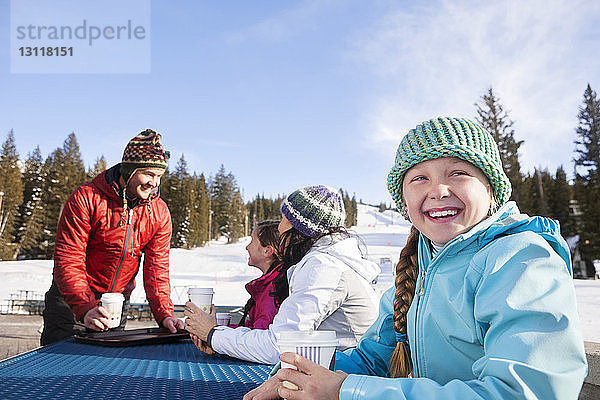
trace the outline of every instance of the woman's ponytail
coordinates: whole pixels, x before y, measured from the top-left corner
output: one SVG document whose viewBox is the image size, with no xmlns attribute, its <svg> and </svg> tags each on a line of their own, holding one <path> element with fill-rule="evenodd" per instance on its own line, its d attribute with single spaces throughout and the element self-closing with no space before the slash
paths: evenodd
<svg viewBox="0 0 600 400">
<path fill-rule="evenodd" d="M 394 329 L 397 333 L 406 335 L 407 331 L 407 313 L 413 299 L 416 283 L 418 262 L 417 247 L 419 235 L 419 231 L 413 226 L 409 235 L 405 246 L 401 252 L 399 260 L 396 266 L 396 273 L 395 284 L 396 290 L 395 294 L 393 318 L 394 322 Z M 389 374 L 391 378 L 406 377 L 413 371 L 406 341 L 397 341 L 396 347 L 391 357 L 389 365 Z"/>
</svg>

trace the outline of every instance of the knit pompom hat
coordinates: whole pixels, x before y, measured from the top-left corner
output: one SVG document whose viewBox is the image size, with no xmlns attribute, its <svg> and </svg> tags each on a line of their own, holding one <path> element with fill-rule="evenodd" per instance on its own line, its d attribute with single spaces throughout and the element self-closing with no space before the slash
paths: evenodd
<svg viewBox="0 0 600 400">
<path fill-rule="evenodd" d="M 411 167 L 424 161 L 445 157 L 456 157 L 475 165 L 486 175 L 493 189 L 496 206 L 500 207 L 507 202 L 511 194 L 511 184 L 503 169 L 497 145 L 492 136 L 478 124 L 466 119 L 456 118 L 440 117 L 426 121 L 412 129 L 403 137 L 396 153 L 395 164 L 388 175 L 387 187 L 399 211 L 405 216 L 405 204 L 402 192 L 402 185 L 405 174 Z"/>
<path fill-rule="evenodd" d="M 164 150 L 161 143 L 159 134 L 152 130 L 148 129 L 143 131 L 130 140 L 125 148 L 120 168 L 120 173 L 125 182 L 125 186 L 122 189 L 121 195 L 123 202 L 123 210 L 119 226 L 125 225 L 129 211 L 128 199 L 126 194 L 127 190 L 127 185 L 134 174 L 138 169 L 149 168 L 167 169 L 170 153 Z M 151 208 L 148 202 L 148 212 L 151 213 Z"/>
<path fill-rule="evenodd" d="M 125 148 L 123 155 L 120 169 L 121 175 L 127 183 L 137 169 L 146 168 L 155 168 L 166 169 L 168 164 L 168 160 L 170 156 L 169 152 L 164 150 L 161 143 L 159 134 L 152 130 L 147 129 L 131 139 Z"/>
<path fill-rule="evenodd" d="M 292 193 L 282 202 L 281 211 L 295 229 L 296 229 L 302 234 L 309 237 L 315 237 L 326 232 L 332 228 L 344 226 L 345 218 L 345 210 L 342 198 L 338 191 L 330 187 L 321 185 L 307 187 L 297 190 Z"/>
</svg>

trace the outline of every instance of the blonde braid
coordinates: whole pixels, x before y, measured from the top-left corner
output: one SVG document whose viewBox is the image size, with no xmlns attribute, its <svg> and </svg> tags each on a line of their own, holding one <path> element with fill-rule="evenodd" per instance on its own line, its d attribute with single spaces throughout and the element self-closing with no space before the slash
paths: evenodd
<svg viewBox="0 0 600 400">
<path fill-rule="evenodd" d="M 419 232 L 413 225 L 411 231 L 407 239 L 406 245 L 401 251 L 399 260 L 396 266 L 396 273 L 395 284 L 396 290 L 395 294 L 393 318 L 394 322 L 394 330 L 398 333 L 403 334 L 407 334 L 407 313 L 413 299 L 416 283 L 418 262 L 417 247 Z M 395 378 L 408 376 L 412 369 L 411 361 L 409 356 L 406 342 L 402 341 L 397 341 L 396 347 L 390 359 L 389 372 L 390 377 Z"/>
</svg>

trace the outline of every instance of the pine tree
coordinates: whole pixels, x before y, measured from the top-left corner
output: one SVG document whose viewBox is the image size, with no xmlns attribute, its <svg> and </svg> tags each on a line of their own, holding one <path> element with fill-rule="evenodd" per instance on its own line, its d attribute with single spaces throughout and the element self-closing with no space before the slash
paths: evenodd
<svg viewBox="0 0 600 400">
<path fill-rule="evenodd" d="M 44 252 L 40 245 L 43 237 L 44 208 L 42 202 L 42 195 L 45 179 L 45 174 L 41 152 L 38 145 L 33 152 L 28 155 L 23 172 L 23 202 L 19 208 L 18 221 L 16 228 L 15 235 L 16 248 L 15 253 L 15 258 L 20 259 L 30 259 L 37 258 Z"/>
<path fill-rule="evenodd" d="M 191 179 L 192 191 L 191 189 L 192 197 L 191 195 L 192 210 L 190 218 L 190 229 L 189 244 L 191 247 L 195 247 L 204 245 L 208 239 L 208 215 L 209 211 L 208 206 L 208 192 L 204 175 L 202 174 L 198 177 L 195 172 Z"/>
<path fill-rule="evenodd" d="M 264 199 L 264 195 L 258 196 L 257 194 L 256 209 L 257 221 L 260 222 L 264 221 L 266 218 L 266 216 L 264 204 L 265 203 Z M 271 210 L 269 210 L 270 214 Z"/>
<path fill-rule="evenodd" d="M 539 190 L 537 174 L 538 174 L 538 170 L 534 169 L 534 173 L 526 175 L 521 184 L 521 199 L 519 203 L 519 208 L 521 212 L 530 215 L 539 215 L 541 211 Z"/>
<path fill-rule="evenodd" d="M 283 201 L 284 201 L 286 197 L 281 195 L 278 195 L 278 197 L 272 201 L 272 210 L 270 214 L 265 216 L 266 219 L 280 220 L 281 218 L 281 205 Z"/>
<path fill-rule="evenodd" d="M 207 182 L 203 173 L 202 172 L 197 182 L 198 192 L 200 193 L 199 210 L 201 225 L 201 239 L 203 243 L 207 242 L 209 239 L 209 230 L 210 208 L 210 200 L 209 191 L 208 187 Z"/>
<path fill-rule="evenodd" d="M 501 159 L 504 169 L 511 183 L 513 189 L 511 198 L 516 200 L 519 205 L 525 199 L 521 192 L 521 184 L 523 180 L 518 152 L 524 141 L 517 141 L 514 136 L 513 122 L 509 117 L 498 97 L 493 93 L 491 86 L 481 98 L 481 103 L 476 103 L 478 117 L 477 120 L 494 138 L 498 145 Z"/>
<path fill-rule="evenodd" d="M 351 198 L 346 190 L 340 189 L 340 191 L 344 205 L 346 216 L 345 227 L 348 228 L 357 225 L 357 208 L 355 195 Z"/>
<path fill-rule="evenodd" d="M 229 218 L 229 222 L 228 243 L 236 243 L 241 237 L 246 235 L 247 217 L 247 213 L 239 190 L 235 190 L 230 207 Z"/>
<path fill-rule="evenodd" d="M 357 218 L 358 214 L 356 197 L 354 193 L 351 200 L 352 217 L 352 221 L 351 226 L 357 226 Z"/>
<path fill-rule="evenodd" d="M 17 221 L 18 209 L 23 200 L 23 187 L 19 165 L 19 159 L 15 143 L 14 132 L 11 130 L 2 146 L 0 157 L 0 260 L 13 260 L 16 246 L 14 242 L 15 222 Z"/>
<path fill-rule="evenodd" d="M 578 138 L 575 142 L 576 146 L 575 150 L 578 156 L 575 160 L 575 167 L 584 171 L 580 174 L 583 178 L 591 182 L 593 178 L 597 177 L 600 170 L 600 99 L 597 98 L 596 92 L 592 90 L 589 83 L 584 93 L 583 105 L 579 110 L 578 116 L 579 122 L 576 131 Z"/>
<path fill-rule="evenodd" d="M 265 198 L 263 194 L 257 194 L 254 200 L 246 204 L 246 211 L 248 215 L 249 225 L 249 229 L 250 231 L 260 222 L 267 220 L 281 220 L 281 204 L 285 197 L 278 195 L 277 199 Z"/>
<path fill-rule="evenodd" d="M 71 133 L 67 138 L 63 144 L 62 152 L 63 156 L 62 164 L 64 180 L 63 185 L 63 189 L 67 196 L 71 194 L 76 188 L 87 181 L 87 177 L 78 142 L 74 133 Z"/>
<path fill-rule="evenodd" d="M 345 215 L 345 227 L 347 228 L 351 226 L 351 214 L 350 203 L 350 199 L 346 192 L 341 188 L 340 187 L 339 192 L 341 194 L 343 205 L 344 203 Z"/>
<path fill-rule="evenodd" d="M 187 170 L 187 164 L 182 154 L 174 172 L 170 177 L 171 202 L 169 204 L 169 208 L 171 215 L 173 228 L 172 243 L 172 247 L 180 247 L 189 248 L 189 239 L 191 218 L 192 192 L 193 188 L 189 174 Z"/>
<path fill-rule="evenodd" d="M 588 83 L 584 93 L 582 105 L 579 109 L 578 117 L 579 121 L 576 131 L 577 136 L 575 151 L 577 155 L 575 159 L 576 181 L 576 188 L 575 194 L 583 215 L 581 220 L 580 241 L 580 250 L 584 259 L 600 259 L 600 207 L 598 207 L 598 200 L 600 192 L 600 100 Z"/>
<path fill-rule="evenodd" d="M 87 180 L 90 181 L 98 175 L 103 172 L 107 169 L 107 166 L 106 161 L 103 155 L 101 157 L 97 158 L 95 163 L 93 167 L 89 169 L 88 168 L 87 176 Z"/>
<path fill-rule="evenodd" d="M 552 188 L 553 184 L 553 179 L 551 175 L 547 169 L 543 169 L 539 168 L 536 176 L 538 188 L 539 198 L 540 199 L 539 208 L 540 212 L 538 214 L 541 216 L 551 217 L 551 211 L 549 205 L 549 194 Z"/>
<path fill-rule="evenodd" d="M 210 186 L 211 209 L 213 213 L 212 216 L 212 237 L 217 238 L 221 236 L 229 237 L 231 217 L 231 206 L 237 187 L 234 176 L 230 173 L 227 173 L 223 165 L 221 165 L 219 170 L 213 179 Z"/>
<path fill-rule="evenodd" d="M 43 190 L 41 196 L 41 201 L 44 207 L 44 214 L 42 220 L 42 232 L 41 237 L 39 258 L 48 259 L 52 259 L 55 237 L 59 215 L 62 209 L 61 197 L 58 185 L 60 177 L 58 168 L 55 163 L 56 155 L 63 150 L 57 149 L 47 156 L 42 167 L 44 172 Z"/>
<path fill-rule="evenodd" d="M 562 236 L 567 237 L 575 235 L 575 223 L 572 219 L 569 212 L 570 202 L 573 197 L 572 189 L 567 180 L 566 173 L 561 165 L 557 170 L 548 195 L 548 204 L 550 211 L 550 215 L 560 223 Z"/>
<path fill-rule="evenodd" d="M 168 167 L 161 178 L 160 185 L 159 189 L 160 197 L 170 208 L 171 198 L 171 174 Z"/>
<path fill-rule="evenodd" d="M 63 206 L 70 195 L 75 189 L 86 181 L 86 173 L 75 134 L 71 133 L 64 142 L 62 148 L 58 148 L 52 153 L 48 157 L 45 162 L 44 168 L 47 172 L 47 176 L 42 196 L 42 202 L 45 206 L 43 243 L 46 248 L 46 258 L 52 258 L 54 250 L 54 243 L 59 219 Z"/>
</svg>

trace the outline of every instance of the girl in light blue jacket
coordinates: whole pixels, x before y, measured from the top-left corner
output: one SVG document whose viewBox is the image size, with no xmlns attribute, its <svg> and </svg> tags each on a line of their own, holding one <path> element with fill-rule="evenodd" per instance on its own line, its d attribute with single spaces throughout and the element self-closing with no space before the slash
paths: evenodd
<svg viewBox="0 0 600 400">
<path fill-rule="evenodd" d="M 400 212 L 413 223 L 413 228 L 396 268 L 395 287 L 382 296 L 378 319 L 364 335 L 356 348 L 336 353 L 336 372 L 329 371 L 297 355 L 284 352 L 280 360 L 296 365 L 301 372 L 286 368 L 243 398 L 257 400 L 281 397 L 293 399 L 577 399 L 587 368 L 578 317 L 568 248 L 555 221 L 541 217 L 529 217 L 520 213 L 515 203 L 508 201 L 511 191 L 510 183 L 502 168 L 497 146 L 490 134 L 477 124 L 461 118 L 436 118 L 418 125 L 403 138 L 397 151 L 396 162 L 388 177 L 388 188 Z M 282 381 L 289 381 L 300 387 L 296 392 L 282 386 Z"/>
</svg>

